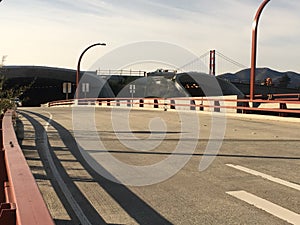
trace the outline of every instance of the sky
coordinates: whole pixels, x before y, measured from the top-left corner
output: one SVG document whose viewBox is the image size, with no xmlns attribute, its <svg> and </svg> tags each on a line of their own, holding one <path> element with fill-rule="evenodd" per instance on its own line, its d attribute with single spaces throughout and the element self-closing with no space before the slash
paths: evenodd
<svg viewBox="0 0 300 225">
<path fill-rule="evenodd" d="M 102 56 L 121 47 L 137 42 L 152 41 L 166 42 L 188 50 L 198 57 L 213 49 L 250 68 L 251 44 L 251 30 L 254 14 L 263 0 L 123 0 L 22 0 L 3 0 L 0 4 L 0 19 L 1 25 L 0 48 L 0 56 L 6 56 L 5 65 L 25 65 L 48 66 L 76 69 L 79 56 L 86 47 L 94 43 L 102 42 L 108 45 L 90 49 L 84 56 L 81 63 L 81 69 L 88 69 Z M 259 25 L 257 67 L 268 67 L 280 71 L 291 71 L 300 72 L 300 0 L 271 0 L 264 10 Z M 231 73 L 239 68 L 227 66 Z"/>
</svg>

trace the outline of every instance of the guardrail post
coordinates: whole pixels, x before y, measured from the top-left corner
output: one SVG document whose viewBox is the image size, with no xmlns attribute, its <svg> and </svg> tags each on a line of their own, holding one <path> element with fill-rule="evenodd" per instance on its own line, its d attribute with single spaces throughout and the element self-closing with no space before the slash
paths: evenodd
<svg viewBox="0 0 300 225">
<path fill-rule="evenodd" d="M 203 97 L 199 106 L 199 110 L 202 111 L 204 111 L 203 102 Z"/>
<path fill-rule="evenodd" d="M 154 108 L 159 108 L 158 100 L 156 99 L 154 99 Z"/>
<path fill-rule="evenodd" d="M 5 202 L 6 198 L 5 200 L 5 190 L 4 185 L 7 180 L 6 168 L 5 167 L 4 151 L 2 149 L 0 152 L 0 203 L 1 203 Z"/>
<path fill-rule="evenodd" d="M 249 112 L 249 110 L 245 109 L 241 109 L 240 111 L 238 108 L 237 112 L 240 113 L 241 112 L 243 114 L 248 114 Z M 240 105 L 243 107 L 250 108 L 249 102 L 242 102 Z M 239 106 L 239 103 L 236 105 Z"/>
<path fill-rule="evenodd" d="M 214 110 L 214 112 L 219 112 L 222 110 L 218 107 L 220 106 L 220 102 L 218 101 L 214 101 L 214 107 L 215 105 Z"/>
<path fill-rule="evenodd" d="M 286 103 L 280 103 L 280 109 L 287 109 L 287 107 Z M 288 116 L 287 115 L 287 113 L 281 112 L 280 111 L 279 116 L 284 117 Z"/>
<path fill-rule="evenodd" d="M 7 203 L 2 203 L 0 206 L 0 224 L 7 225 L 16 225 L 16 209 L 15 204 Z"/>
<path fill-rule="evenodd" d="M 175 104 L 175 100 L 171 100 L 170 102 L 171 106 L 170 104 L 170 109 L 176 109 Z"/>
<path fill-rule="evenodd" d="M 195 103 L 195 101 L 194 100 L 190 100 L 190 106 L 191 104 L 190 109 L 191 110 L 196 110 Z"/>
<path fill-rule="evenodd" d="M 139 103 L 140 101 L 139 107 L 144 107 L 144 101 L 145 100 L 141 99 L 140 99 Z"/>
</svg>

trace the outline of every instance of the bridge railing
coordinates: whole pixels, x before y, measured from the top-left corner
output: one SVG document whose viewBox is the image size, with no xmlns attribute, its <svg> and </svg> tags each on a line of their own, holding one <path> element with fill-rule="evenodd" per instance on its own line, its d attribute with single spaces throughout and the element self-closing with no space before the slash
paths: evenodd
<svg viewBox="0 0 300 225">
<path fill-rule="evenodd" d="M 33 176 L 29 168 L 18 142 L 15 132 L 12 119 L 14 111 L 7 111 L 3 117 L 1 122 L 2 126 L 1 138 L 0 165 L 0 180 L 1 184 L 0 191 L 0 225 L 54 225 L 53 220 L 44 201 Z"/>
<path fill-rule="evenodd" d="M 285 94 L 276 94 L 260 95 L 255 95 L 255 99 L 261 99 L 278 100 L 295 101 L 299 101 L 300 99 L 300 93 L 287 93 Z M 249 95 L 245 96 L 248 97 L 249 97 Z"/>
<path fill-rule="evenodd" d="M 92 98 L 73 100 L 52 102 L 48 103 L 49 107 L 66 105 L 71 106 L 76 105 L 81 106 L 85 105 L 102 106 L 130 107 L 147 108 L 161 108 L 165 110 L 191 110 L 215 112 L 240 113 L 270 113 L 282 116 L 295 115 L 300 117 L 300 103 L 299 94 L 291 94 L 288 96 L 279 95 L 274 99 L 256 99 L 251 101 L 248 99 L 237 99 L 237 96 L 209 97 L 172 98 Z"/>
<path fill-rule="evenodd" d="M 125 69 L 117 70 L 100 70 L 100 69 L 96 71 L 96 74 L 100 76 L 112 76 L 116 75 L 121 76 L 146 76 L 147 74 L 147 72 L 146 71 L 136 70 L 123 70 Z"/>
</svg>

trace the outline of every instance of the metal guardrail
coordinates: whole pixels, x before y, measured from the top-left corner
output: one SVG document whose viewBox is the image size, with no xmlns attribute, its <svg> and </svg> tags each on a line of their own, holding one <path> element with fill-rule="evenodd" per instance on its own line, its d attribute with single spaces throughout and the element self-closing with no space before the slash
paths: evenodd
<svg viewBox="0 0 300 225">
<path fill-rule="evenodd" d="M 147 74 L 147 72 L 146 71 L 136 70 L 123 70 L 125 69 L 117 70 L 102 70 L 98 69 L 100 70 L 96 70 L 96 74 L 100 76 L 112 76 L 116 75 L 121 76 L 146 76 Z"/>
<path fill-rule="evenodd" d="M 0 161 L 0 225 L 54 225 L 53 220 L 44 201 L 33 176 L 30 170 L 20 147 L 18 143 L 12 121 L 13 111 L 7 111 L 2 119 L 2 130 L 1 134 L 2 138 L 1 142 Z"/>
<path fill-rule="evenodd" d="M 269 94 L 265 95 L 259 94 L 261 95 L 255 95 L 255 99 L 261 99 L 278 100 L 295 101 L 300 101 L 300 93 L 288 93 L 284 94 Z M 250 97 L 248 94 L 246 97 Z"/>
<path fill-rule="evenodd" d="M 224 97 L 202 97 L 180 98 L 95 98 L 58 101 L 48 103 L 48 107 L 59 106 L 85 105 L 106 106 L 115 106 L 138 107 L 173 109 L 183 108 L 184 107 L 189 110 L 208 111 L 220 112 L 225 110 L 237 113 L 271 113 L 276 114 L 279 116 L 284 116 L 293 115 L 300 116 L 300 101 L 299 94 L 289 94 L 289 96 L 281 95 L 275 95 L 276 98 L 270 99 L 256 99 L 251 101 L 248 99 L 232 99 Z"/>
</svg>

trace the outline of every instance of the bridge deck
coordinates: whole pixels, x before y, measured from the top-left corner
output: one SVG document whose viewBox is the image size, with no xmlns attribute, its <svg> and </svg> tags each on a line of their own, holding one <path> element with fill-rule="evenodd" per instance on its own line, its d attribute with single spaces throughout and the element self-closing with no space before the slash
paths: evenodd
<svg viewBox="0 0 300 225">
<path fill-rule="evenodd" d="M 288 219 L 261 207 L 248 204 L 246 200 L 238 198 L 240 191 L 245 191 L 294 213 L 295 219 L 300 213 L 299 190 L 252 173 L 239 169 L 245 168 L 259 172 L 267 176 L 280 179 L 295 184 L 300 184 L 299 168 L 300 164 L 300 138 L 299 133 L 300 123 L 278 121 L 227 117 L 225 136 L 216 157 L 205 150 L 208 143 L 211 129 L 211 118 L 209 114 L 198 113 L 200 134 L 196 141 L 195 151 L 191 155 L 182 153 L 175 156 L 179 159 L 190 155 L 191 157 L 187 164 L 172 177 L 159 183 L 140 187 L 117 184 L 106 179 L 95 172 L 90 164 L 84 159 L 75 143 L 72 122 L 72 108 L 25 108 L 19 111 L 26 131 L 22 147 L 27 160 L 56 224 L 246 224 L 288 224 Z M 182 132 L 180 115 L 176 112 L 132 110 L 127 118 L 125 110 L 116 115 L 121 119 L 128 118 L 133 136 L 129 131 L 112 126 L 111 108 L 97 108 L 95 116 L 97 133 L 104 145 L 96 151 L 91 144 L 90 153 L 103 157 L 109 154 L 127 164 L 141 166 L 151 165 L 160 162 L 170 156 L 180 141 L 187 144 L 195 139 L 189 139 L 188 129 Z M 205 158 L 214 160 L 207 170 L 199 172 L 199 162 Z M 164 138 L 163 127 L 156 125 L 157 117 L 162 118 L 168 128 Z M 83 134 L 88 142 L 93 143 L 93 131 L 84 130 Z M 151 151 L 144 151 L 153 143 L 158 145 Z M 151 133 L 148 125 L 151 120 L 155 130 Z M 192 138 L 195 131 L 191 126 L 190 134 Z M 211 140 L 210 144 L 217 144 L 219 140 Z M 142 144 L 134 138 L 143 138 Z M 120 136 L 120 141 L 116 141 L 116 135 Z M 162 143 L 156 143 L 162 139 Z"/>
</svg>

